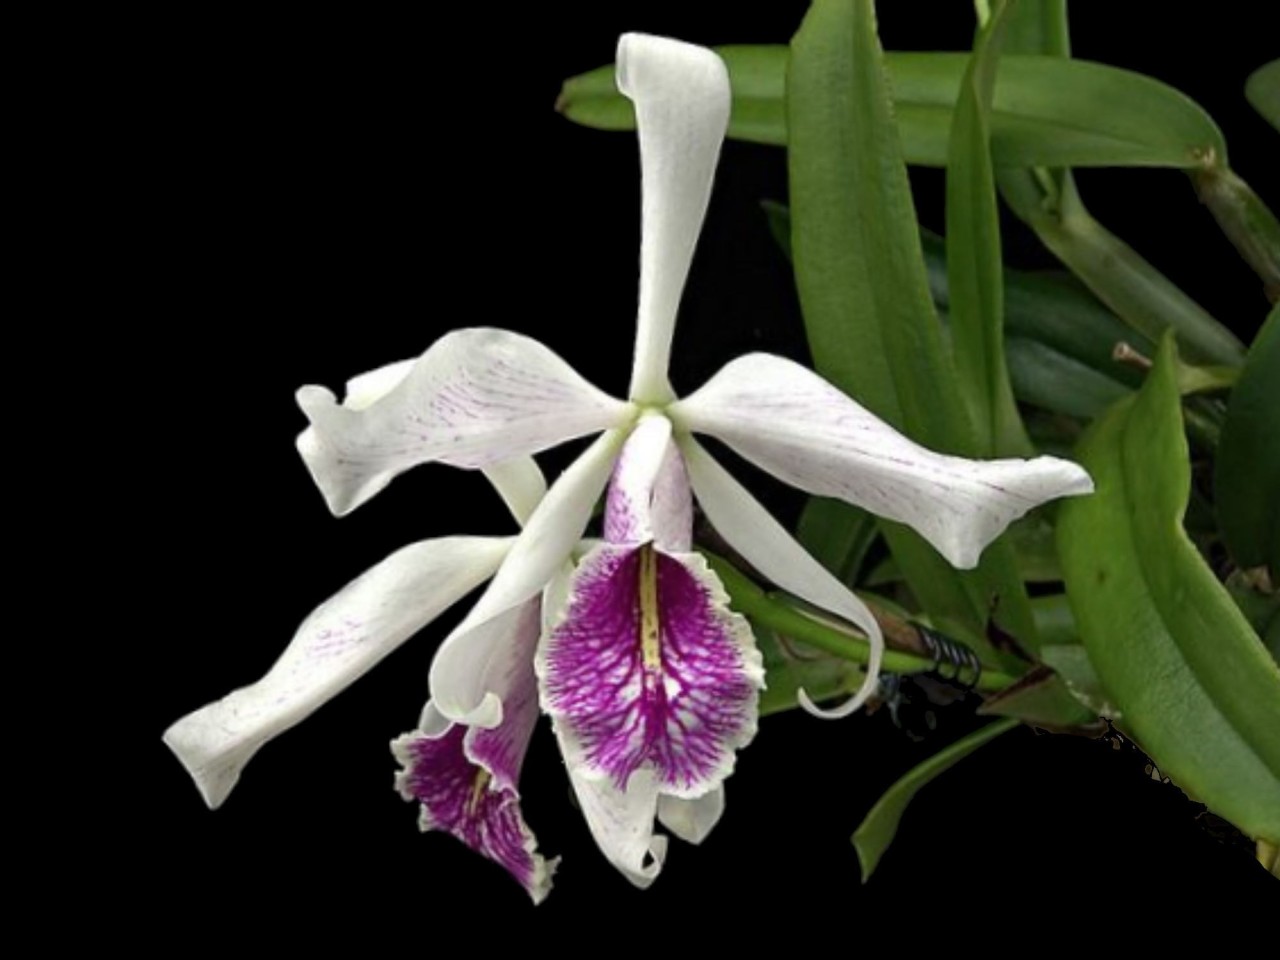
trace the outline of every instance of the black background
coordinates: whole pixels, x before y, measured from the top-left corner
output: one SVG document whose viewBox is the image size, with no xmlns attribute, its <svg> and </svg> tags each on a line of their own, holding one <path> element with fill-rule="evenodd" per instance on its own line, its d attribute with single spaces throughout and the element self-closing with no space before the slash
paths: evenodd
<svg viewBox="0 0 1280 960">
<path fill-rule="evenodd" d="M 504 925 L 546 927 L 594 944 L 573 922 L 585 918 L 663 944 L 667 918 L 685 917 L 706 933 L 774 929 L 799 945 L 883 936 L 906 947 L 997 939 L 1003 922 L 1029 912 L 1047 925 L 1150 915 L 1146 897 L 1195 906 L 1185 921 L 1276 893 L 1246 849 L 1213 839 L 1190 801 L 1144 774 L 1142 758 L 1104 742 L 1014 732 L 988 746 L 918 796 L 872 883 L 863 887 L 849 835 L 885 787 L 967 723 L 944 717 L 944 736 L 917 747 L 880 715 L 827 723 L 800 714 L 768 719 L 728 783 L 728 813 L 701 849 L 674 842 L 664 873 L 649 892 L 635 892 L 597 853 L 577 812 L 548 731 L 540 728 L 525 770 L 525 813 L 546 854 L 564 856 L 553 895 L 536 912 L 503 873 L 442 834 L 418 835 L 415 809 L 394 794 L 388 741 L 416 722 L 433 647 L 466 606 L 460 605 L 308 721 L 262 750 L 223 809 L 211 814 L 158 737 L 173 719 L 262 675 L 309 609 L 404 542 L 452 533 L 510 533 L 511 522 L 480 476 L 436 466 L 416 469 L 347 519 L 331 519 L 292 447 L 304 422 L 290 396 L 304 382 L 338 387 L 352 374 L 420 353 L 447 329 L 481 324 L 535 334 L 606 390 L 622 395 L 629 371 L 638 242 L 638 159 L 633 137 L 578 129 L 551 110 L 561 80 L 611 60 L 618 33 L 634 28 L 703 43 L 786 42 L 804 13 L 802 2 L 763 5 L 627 3 L 462 8 L 403 17 L 378 13 L 211 15 L 161 25 L 167 39 L 121 71 L 136 78 L 132 134 L 121 137 L 129 214 L 145 240 L 129 252 L 138 317 L 160 324 L 165 357 L 127 401 L 178 427 L 157 444 L 140 437 L 146 517 L 134 531 L 156 560 L 133 576 L 159 615 L 137 634 L 146 780 L 126 798 L 137 824 L 125 832 L 150 884 L 136 904 L 189 917 L 215 943 L 239 939 L 254 919 L 271 918 L 273 930 L 379 929 L 430 944 L 443 923 L 478 947 Z M 786 198 L 782 151 L 728 143 L 677 332 L 672 378 L 684 393 L 743 350 L 762 349 L 806 359 L 789 273 L 767 235 L 757 201 Z M 1243 77 L 1270 56 L 1265 25 L 1220 15 L 1117 23 L 1097 4 L 1076 6 L 1075 55 L 1149 72 L 1196 97 L 1223 126 L 1236 168 L 1274 203 L 1277 137 L 1243 101 Z M 1257 281 L 1236 259 L 1180 172 L 1135 170 L 1080 173 L 1083 195 L 1092 212 L 1248 340 L 1266 311 Z M 963 49 L 971 33 L 969 5 L 881 3 L 882 40 L 889 49 Z M 941 229 L 942 174 L 913 171 L 922 220 Z M 1050 265 L 1029 235 L 1010 224 L 1005 256 L 1024 266 Z M 756 473 L 746 479 L 789 519 L 801 502 Z M 545 460 L 553 474 L 573 449 Z"/>
</svg>

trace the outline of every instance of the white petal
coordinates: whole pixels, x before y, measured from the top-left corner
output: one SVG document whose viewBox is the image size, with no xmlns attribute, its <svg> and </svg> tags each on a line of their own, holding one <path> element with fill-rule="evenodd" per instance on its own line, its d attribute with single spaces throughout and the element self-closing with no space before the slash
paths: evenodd
<svg viewBox="0 0 1280 960">
<path fill-rule="evenodd" d="M 693 515 L 688 479 L 678 450 L 673 441 L 670 421 L 661 415 L 649 414 L 642 417 L 621 451 L 609 487 L 604 526 L 605 541 L 615 544 L 639 544 L 652 542 L 667 552 L 687 552 L 691 550 Z"/>
<path fill-rule="evenodd" d="M 430 674 L 431 697 L 438 711 L 455 722 L 490 727 L 501 721 L 500 699 L 483 685 L 484 668 L 497 655 L 509 631 L 499 620 L 547 586 L 569 558 L 606 483 L 625 433 L 611 430 L 596 440 L 556 481 L 534 511 L 490 585 L 463 622 L 444 641 L 434 659 Z"/>
<path fill-rule="evenodd" d="M 547 487 L 544 475 L 534 460 L 526 456 L 502 461 L 483 468 L 484 474 L 495 488 L 514 517 L 521 526 L 525 524 L 546 493 Z"/>
<path fill-rule="evenodd" d="M 644 769 L 636 771 L 629 780 L 625 791 L 621 791 L 607 778 L 591 778 L 583 776 L 580 770 L 570 765 L 568 769 L 570 780 L 591 833 L 605 857 L 634 885 L 643 889 L 652 884 L 662 868 L 667 848 L 667 837 L 654 834 L 653 828 L 658 800 L 658 787 L 653 772 Z"/>
<path fill-rule="evenodd" d="M 165 731 L 164 740 L 188 770 L 210 808 L 218 807 L 235 785 L 245 764 L 264 743 L 295 725 L 350 684 L 453 603 L 491 576 L 514 542 L 514 538 L 453 537 L 420 542 L 401 549 L 339 591 L 306 619 L 278 661 L 262 679 L 182 718 Z"/>
<path fill-rule="evenodd" d="M 686 799 L 664 795 L 659 798 L 657 812 L 660 823 L 678 837 L 692 844 L 701 844 L 724 813 L 725 802 L 724 785 L 720 785 L 700 798 Z"/>
<path fill-rule="evenodd" d="M 983 549 L 1017 518 L 1050 499 L 1093 492 L 1092 480 L 1080 466 L 1054 457 L 976 461 L 934 453 L 907 439 L 814 373 L 790 360 L 754 353 L 731 362 L 698 391 L 670 408 L 669 414 L 677 427 L 715 436 L 750 461 L 783 480 L 810 493 L 839 498 L 914 528 L 957 568 L 974 568 Z"/>
<path fill-rule="evenodd" d="M 594 388 L 548 348 L 527 337 L 505 331 L 484 328 L 455 331 L 438 340 L 402 377 L 399 364 L 356 378 L 349 389 L 358 404 L 377 398 L 364 409 L 338 404 L 331 391 L 319 386 L 302 387 L 296 398 L 312 425 L 298 437 L 298 448 L 331 510 L 338 515 L 351 511 L 385 486 L 395 475 L 417 464 L 438 461 L 472 469 L 551 447 L 566 440 L 623 423 L 632 415 L 632 408 Z"/>
<path fill-rule="evenodd" d="M 634 101 L 641 156 L 642 184 L 642 234 L 638 329 L 630 395 L 633 400 L 659 404 L 673 399 L 667 369 L 676 313 L 710 195 L 715 167 L 728 121 L 731 101 L 728 73 L 723 61 L 710 50 L 664 38 L 629 33 L 620 39 L 617 55 L 617 84 L 620 91 Z"/>
<path fill-rule="evenodd" d="M 853 698 L 831 711 L 820 711 L 801 690 L 800 701 L 812 712 L 828 717 L 846 716 L 858 708 L 876 690 L 884 640 L 879 625 L 865 604 L 803 549 L 777 521 L 726 471 L 693 438 L 685 438 L 681 444 L 695 494 L 707 517 L 718 533 L 760 573 L 790 593 L 842 618 L 859 628 L 867 636 L 870 646 L 870 657 L 864 682 Z"/>
</svg>

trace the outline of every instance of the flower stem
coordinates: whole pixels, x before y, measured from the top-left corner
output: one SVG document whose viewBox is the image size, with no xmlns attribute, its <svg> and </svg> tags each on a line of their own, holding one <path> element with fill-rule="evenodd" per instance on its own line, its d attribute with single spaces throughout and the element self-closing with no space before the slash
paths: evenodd
<svg viewBox="0 0 1280 960">
<path fill-rule="evenodd" d="M 850 629 L 846 630 L 815 619 L 790 604 L 767 593 L 725 560 L 704 551 L 707 562 L 724 585 L 734 609 L 751 620 L 792 639 L 852 663 L 867 664 L 871 649 L 867 640 Z M 933 658 L 893 649 L 885 649 L 881 668 L 887 672 L 905 674 L 930 672 L 936 666 Z M 1013 684 L 1017 678 L 996 670 L 984 668 L 975 688 L 985 692 L 1000 691 Z M 887 637 L 901 636 L 904 628 L 911 629 L 907 622 L 873 606 L 872 610 Z"/>
</svg>

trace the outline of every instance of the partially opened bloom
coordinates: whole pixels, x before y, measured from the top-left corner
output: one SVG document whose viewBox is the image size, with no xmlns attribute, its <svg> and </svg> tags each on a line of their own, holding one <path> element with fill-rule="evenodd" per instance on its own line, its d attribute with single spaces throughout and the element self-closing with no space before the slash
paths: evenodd
<svg viewBox="0 0 1280 960">
<path fill-rule="evenodd" d="M 603 852 L 632 882 L 647 886 L 661 869 L 666 839 L 654 833 L 655 817 L 684 839 L 700 840 L 717 820 L 736 752 L 753 737 L 763 671 L 750 632 L 692 546 L 692 498 L 726 542 L 776 585 L 860 628 L 872 651 L 864 684 L 851 699 L 822 715 L 845 716 L 873 692 L 883 644 L 877 622 L 862 602 L 810 556 L 694 438 L 712 435 L 752 462 L 806 492 L 839 498 L 915 528 L 953 564 L 968 568 L 1008 524 L 1045 500 L 1093 489 L 1080 467 L 1054 458 L 976 462 L 929 452 L 896 432 L 812 372 L 788 360 L 756 353 L 731 362 L 694 394 L 678 400 L 666 376 L 675 315 L 705 211 L 731 103 L 727 73 L 721 59 L 706 49 L 660 38 L 627 34 L 618 48 L 618 86 L 636 105 L 643 178 L 641 269 L 636 347 L 628 399 L 613 399 L 591 385 L 548 348 L 518 333 L 470 328 L 445 335 L 422 356 L 358 378 L 377 399 L 341 403 L 323 387 L 305 387 L 297 397 L 311 424 L 298 446 L 333 513 L 344 514 L 370 498 L 399 473 L 427 461 L 486 470 L 584 435 L 601 434 L 536 503 L 517 538 L 502 547 L 489 588 L 438 650 L 430 672 L 431 697 L 418 730 L 397 741 L 401 791 L 422 803 L 423 825 L 443 827 L 506 866 L 536 895 L 548 874 L 515 807 L 515 781 L 537 701 L 549 713 L 584 815 Z M 607 485 L 604 538 L 571 567 L 572 556 Z M 388 610 L 411 601 L 391 593 Z M 532 608 L 541 604 L 541 639 Z"/>
</svg>

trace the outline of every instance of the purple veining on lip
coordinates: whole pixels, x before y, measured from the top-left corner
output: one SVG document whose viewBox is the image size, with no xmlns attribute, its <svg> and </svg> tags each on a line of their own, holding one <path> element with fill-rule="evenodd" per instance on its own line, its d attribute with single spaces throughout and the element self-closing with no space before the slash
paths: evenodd
<svg viewBox="0 0 1280 960">
<path fill-rule="evenodd" d="M 536 851 L 536 840 L 521 816 L 517 783 L 539 710 L 533 656 L 540 625 L 540 605 L 535 599 L 516 610 L 504 642 L 492 652 L 481 675 L 485 686 L 502 700 L 502 720 L 495 728 L 437 723 L 441 718 L 428 703 L 423 727 L 396 740 L 391 747 L 404 768 L 397 776 L 396 784 L 403 798 L 421 803 L 420 827 L 424 830 L 442 830 L 453 834 L 474 850 L 504 866 L 523 885 L 536 902 L 547 894 L 555 862 L 547 863 Z"/>
<path fill-rule="evenodd" d="M 546 862 L 537 852 L 536 839 L 523 820 L 516 789 L 499 785 L 497 776 L 491 778 L 488 770 L 468 759 L 467 737 L 480 731 L 455 724 L 435 740 L 420 732 L 407 733 L 392 744 L 393 751 L 404 768 L 397 774 L 396 785 L 404 799 L 421 803 L 420 829 L 448 831 L 475 851 L 501 865 L 522 884 L 537 903 L 547 894 L 557 861 Z"/>
<path fill-rule="evenodd" d="M 698 557 L 674 557 L 655 550 L 659 633 L 658 664 L 646 663 L 641 634 L 641 553 L 653 547 L 625 547 L 605 543 L 584 559 L 575 575 L 566 615 L 545 641 L 543 656 L 543 703 L 589 767 L 606 773 L 620 789 L 641 765 L 651 765 L 665 792 L 679 796 L 700 796 L 730 773 L 735 751 L 754 736 L 761 668 L 746 622 L 728 610 L 722 590 Z"/>
</svg>

